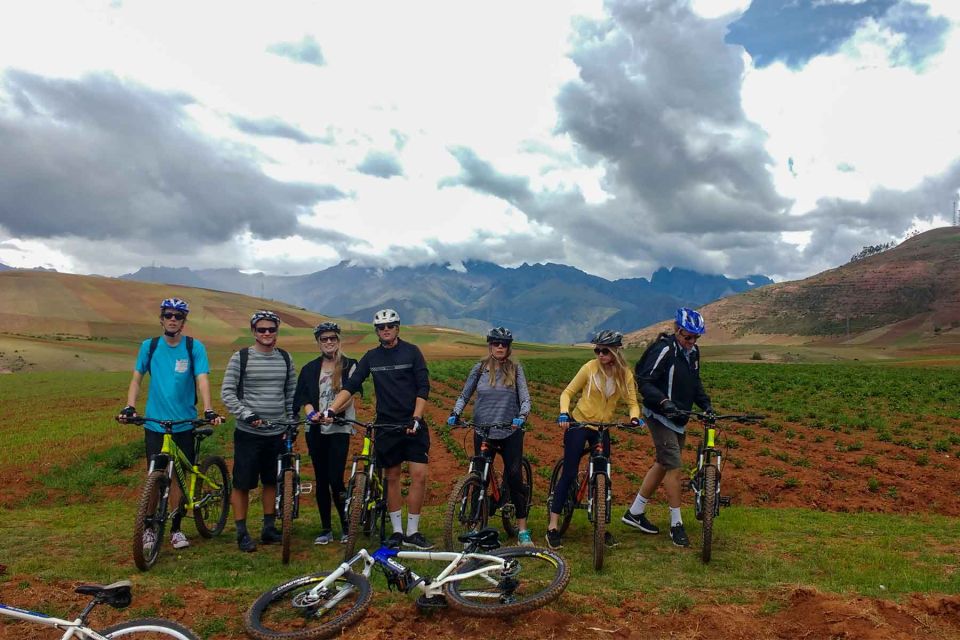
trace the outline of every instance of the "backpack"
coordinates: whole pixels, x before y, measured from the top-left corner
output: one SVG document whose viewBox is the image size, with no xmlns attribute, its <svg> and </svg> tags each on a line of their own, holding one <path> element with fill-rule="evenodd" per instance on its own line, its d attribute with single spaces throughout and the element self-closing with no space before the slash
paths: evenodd
<svg viewBox="0 0 960 640">
<path fill-rule="evenodd" d="M 236 393 L 238 398 L 242 400 L 244 396 L 243 383 L 249 355 L 249 347 L 245 347 L 239 351 L 240 365 L 240 370 Z M 288 352 L 278 347 L 275 349 L 280 353 L 284 360 L 286 367 L 284 390 L 284 396 L 290 379 L 290 372 L 291 358 Z"/>
<path fill-rule="evenodd" d="M 150 342 L 146 362 L 146 367 L 147 373 L 151 373 L 151 366 L 152 358 L 159 344 L 160 337 L 153 337 Z M 194 372 L 194 358 L 193 349 L 194 339 L 189 336 L 184 336 L 185 344 L 188 353 L 189 365 L 188 371 Z M 194 380 L 194 407 L 197 403 L 197 399 L 196 384 Z"/>
<path fill-rule="evenodd" d="M 637 362 L 635 373 L 636 373 L 636 382 L 639 387 L 639 374 L 648 357 L 657 347 L 662 340 L 672 337 L 672 334 L 662 332 L 648 344 L 643 353 Z"/>
</svg>

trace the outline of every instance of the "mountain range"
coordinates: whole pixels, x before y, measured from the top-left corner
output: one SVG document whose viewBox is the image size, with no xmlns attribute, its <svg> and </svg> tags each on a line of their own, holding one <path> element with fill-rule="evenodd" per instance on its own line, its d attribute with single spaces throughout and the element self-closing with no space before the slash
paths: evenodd
<svg viewBox="0 0 960 640">
<path fill-rule="evenodd" d="M 549 343 L 572 343 L 585 341 L 600 328 L 629 332 L 673 316 L 677 306 L 700 306 L 723 297 L 773 283 L 763 274 L 735 279 L 677 268 L 657 270 L 650 278 L 607 280 L 566 265 L 547 263 L 507 268 L 485 261 L 465 261 L 462 266 L 434 265 L 383 269 L 359 266 L 344 262 L 308 275 L 274 276 L 231 269 L 205 269 L 146 267 L 120 278 L 130 280 L 208 288 L 278 300 L 327 315 L 368 322 L 377 309 L 388 307 L 396 309 L 405 323 L 452 327 L 479 333 L 500 325 L 511 328 L 519 340 Z"/>
</svg>

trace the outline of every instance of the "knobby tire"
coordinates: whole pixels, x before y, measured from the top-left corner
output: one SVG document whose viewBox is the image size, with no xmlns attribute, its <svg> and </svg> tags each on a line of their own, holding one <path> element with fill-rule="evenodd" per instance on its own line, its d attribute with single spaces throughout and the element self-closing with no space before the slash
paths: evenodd
<svg viewBox="0 0 960 640">
<path fill-rule="evenodd" d="M 509 538 L 515 537 L 519 531 L 519 526 L 515 523 L 518 518 L 517 514 L 520 510 L 520 505 L 517 504 L 517 497 L 510 493 L 508 482 L 504 479 L 500 485 L 501 493 L 504 497 L 504 502 L 509 501 L 513 506 L 512 514 L 509 509 L 505 510 L 501 507 L 501 516 L 503 523 L 503 528 Z M 529 511 L 532 504 L 532 470 L 529 461 L 523 456 L 521 464 L 521 480 L 525 489 L 526 501 L 526 505 L 525 513 L 529 514 Z"/>
<path fill-rule="evenodd" d="M 597 474 L 594 478 L 592 514 L 593 524 L 593 563 L 595 571 L 600 571 L 603 566 L 606 546 L 605 540 L 607 509 L 606 498 L 608 478 L 603 474 Z"/>
<path fill-rule="evenodd" d="M 467 473 L 454 485 L 447 503 L 443 530 L 445 549 L 462 548 L 462 544 L 456 539 L 461 535 L 482 529 L 487 525 L 489 515 L 488 508 L 489 502 L 480 477 L 474 473 Z"/>
<path fill-rule="evenodd" d="M 344 546 L 344 561 L 352 558 L 355 552 L 357 542 L 363 529 L 366 511 L 367 487 L 368 479 L 366 474 L 358 471 L 350 482 L 351 487 L 346 515 L 348 527 L 347 536 L 347 541 Z"/>
<path fill-rule="evenodd" d="M 162 545 L 166 522 L 168 499 L 162 497 L 168 481 L 165 472 L 161 470 L 156 470 L 148 475 L 143 487 L 138 504 L 133 535 L 133 556 L 136 566 L 143 571 L 149 570 L 156 562 Z M 143 535 L 148 529 L 154 531 L 155 541 L 152 547 L 145 550 L 143 546 Z"/>
<path fill-rule="evenodd" d="M 198 505 L 194 507 L 194 519 L 197 530 L 202 537 L 209 538 L 220 534 L 224 528 L 228 518 L 230 506 L 230 481 L 225 461 L 219 456 L 211 456 L 204 458 L 198 470 L 212 482 L 206 482 L 202 477 L 198 476 L 194 494 L 195 500 Z"/>
<path fill-rule="evenodd" d="M 132 640 L 149 640 L 163 638 L 171 638 L 175 640 L 200 640 L 199 636 L 195 635 L 190 629 L 170 620 L 154 618 L 146 618 L 133 620 L 110 626 L 97 632 L 110 640 L 121 638 Z"/>
<path fill-rule="evenodd" d="M 704 467 L 702 513 L 702 551 L 701 556 L 703 563 L 709 563 L 712 551 L 712 544 L 713 522 L 717 505 L 717 467 L 711 462 Z"/>
<path fill-rule="evenodd" d="M 566 499 L 560 512 L 560 517 L 558 527 L 558 531 L 560 535 L 564 535 L 570 524 L 575 507 L 574 502 L 578 487 L 577 478 L 571 484 L 569 494 Z M 563 470 L 563 459 L 561 458 L 554 466 L 550 482 L 548 494 L 548 514 L 553 511 L 553 501 L 557 499 L 555 495 L 555 489 Z"/>
<path fill-rule="evenodd" d="M 282 542 L 282 564 L 288 564 L 290 557 L 291 542 L 293 530 L 293 517 L 295 492 L 294 471 L 291 468 L 283 473 L 281 506 L 282 512 L 282 528 L 281 532 Z"/>
</svg>

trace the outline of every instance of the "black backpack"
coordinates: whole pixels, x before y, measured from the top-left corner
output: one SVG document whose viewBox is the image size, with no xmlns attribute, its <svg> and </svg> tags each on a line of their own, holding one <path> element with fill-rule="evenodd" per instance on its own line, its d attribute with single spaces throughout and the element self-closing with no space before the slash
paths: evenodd
<svg viewBox="0 0 960 640">
<path fill-rule="evenodd" d="M 152 358 L 159 344 L 160 337 L 155 337 L 151 339 L 149 346 L 146 365 L 147 373 L 151 373 L 151 368 Z M 188 353 L 189 365 L 189 370 L 192 374 L 194 370 L 194 356 L 193 351 L 194 339 L 189 336 L 184 336 L 185 344 Z M 193 403 L 196 407 L 197 401 L 196 384 L 194 380 L 194 399 Z"/>
<path fill-rule="evenodd" d="M 240 365 L 240 370 L 236 393 L 238 398 L 242 400 L 244 396 L 243 383 L 249 355 L 249 347 L 245 347 L 239 351 Z M 291 358 L 288 352 L 278 347 L 275 349 L 280 353 L 284 360 L 286 367 L 284 390 L 284 396 L 290 379 L 290 372 Z"/>
<path fill-rule="evenodd" d="M 672 334 L 662 332 L 653 340 L 649 344 L 637 362 L 635 369 L 635 376 L 637 385 L 639 386 L 639 374 L 643 367 L 648 357 L 658 346 L 662 340 L 671 338 Z"/>
</svg>

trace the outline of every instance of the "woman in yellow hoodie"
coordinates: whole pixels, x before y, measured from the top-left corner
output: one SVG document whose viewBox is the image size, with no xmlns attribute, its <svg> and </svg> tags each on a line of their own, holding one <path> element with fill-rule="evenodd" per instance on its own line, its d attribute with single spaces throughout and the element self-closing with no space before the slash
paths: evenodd
<svg viewBox="0 0 960 640">
<path fill-rule="evenodd" d="M 635 425 L 640 425 L 640 409 L 637 401 L 636 386 L 633 373 L 624 360 L 622 353 L 622 333 L 606 330 L 598 333 L 592 341 L 596 358 L 584 364 L 561 394 L 558 425 L 566 429 L 572 420 L 576 422 L 612 422 L 619 401 L 624 401 L 629 410 L 630 422 Z M 587 443 L 593 448 L 601 435 L 594 428 L 575 428 L 564 431 L 564 457 L 563 472 L 556 486 L 555 495 L 565 497 L 576 475 L 581 453 Z M 552 507 L 546 537 L 549 546 L 553 549 L 562 548 L 562 540 L 558 530 L 561 503 L 558 499 Z M 603 442 L 604 453 L 609 456 L 610 444 L 608 435 L 604 431 Z M 579 391 L 581 396 L 571 411 L 570 404 Z M 608 531 L 606 535 L 608 545 L 617 544 Z"/>
</svg>

